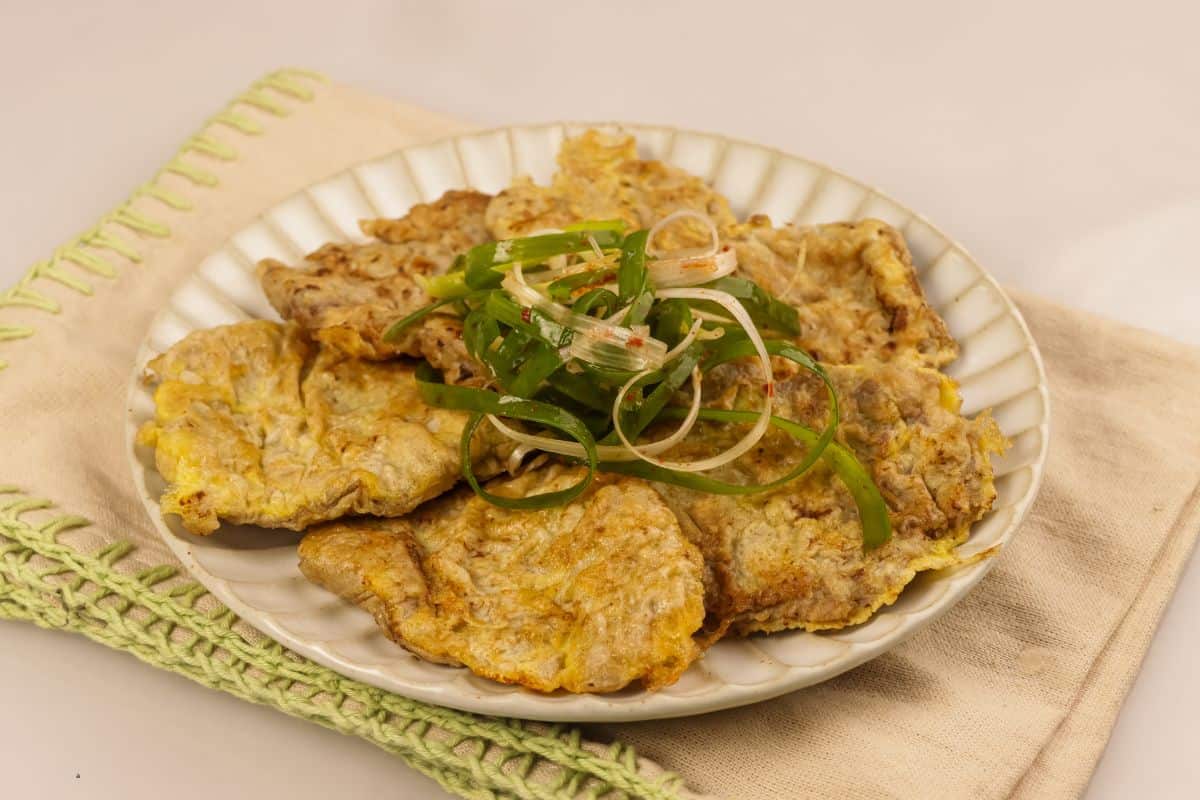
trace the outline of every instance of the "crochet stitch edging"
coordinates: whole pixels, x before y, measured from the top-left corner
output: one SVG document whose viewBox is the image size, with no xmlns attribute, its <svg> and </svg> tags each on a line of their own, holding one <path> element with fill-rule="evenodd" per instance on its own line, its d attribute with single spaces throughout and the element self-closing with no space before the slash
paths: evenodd
<svg viewBox="0 0 1200 800">
<path fill-rule="evenodd" d="M 252 643 L 234 629 L 240 620 L 197 583 L 180 579 L 180 568 L 162 564 L 132 574 L 117 567 L 136 550 L 132 543 L 114 542 L 89 555 L 60 541 L 61 535 L 93 524 L 81 516 L 51 514 L 54 503 L 22 494 L 17 487 L 0 485 L 0 619 L 26 620 L 40 626 L 74 632 L 205 685 L 372 742 L 462 797 L 555 800 L 637 798 L 672 800 L 685 791 L 682 778 L 670 772 L 642 771 L 633 748 L 615 742 L 604 754 L 586 746 L 578 728 L 479 716 L 414 701 L 350 679 L 294 654 L 276 642 Z M 291 112 L 283 98 L 307 102 L 316 96 L 308 81 L 326 81 L 319 73 L 282 68 L 263 77 L 207 122 L 156 175 L 93 227 L 30 268 L 16 284 L 0 293 L 0 308 L 21 306 L 56 315 L 61 304 L 38 286 L 48 280 L 86 296 L 95 291 L 85 275 L 114 279 L 119 268 L 104 256 L 106 250 L 136 264 L 143 259 L 135 243 L 139 237 L 170 237 L 170 226 L 131 205 L 144 196 L 176 211 L 191 210 L 192 201 L 159 183 L 164 174 L 178 175 L 197 188 L 218 186 L 217 176 L 182 156 L 193 152 L 228 162 L 237 158 L 237 149 L 210 134 L 217 124 L 250 136 L 263 133 L 262 125 L 237 107 L 244 104 L 283 118 Z M 0 322 L 0 342 L 29 338 L 36 332 L 31 326 Z M 202 600 L 214 608 L 201 611 Z"/>
<path fill-rule="evenodd" d="M 0 618 L 24 619 L 44 627 L 76 631 L 99 643 L 130 652 L 144 662 L 180 673 L 197 682 L 367 740 L 394 754 L 464 798 L 643 798 L 672 800 L 682 787 L 681 777 L 665 772 L 651 779 L 640 774 L 634 749 L 617 743 L 603 756 L 583 748 L 580 730 L 559 725 L 537 726 L 514 720 L 484 718 L 418 702 L 354 681 L 291 653 L 274 641 L 254 646 L 233 629 L 238 619 L 223 606 L 206 613 L 196 608 L 207 592 L 195 582 L 184 582 L 162 592 L 155 588 L 180 572 L 173 566 L 157 566 L 129 575 L 116 567 L 136 549 L 130 543 L 113 543 L 88 556 L 58 541 L 59 534 L 91 524 L 81 516 L 59 515 L 32 523 L 25 516 L 54 507 L 49 501 L 20 494 L 13 486 L 0 488 Z"/>
<path fill-rule="evenodd" d="M 166 174 L 178 175 L 196 188 L 212 188 L 219 185 L 218 176 L 184 156 L 195 152 L 224 162 L 237 159 L 237 148 L 212 134 L 218 125 L 249 137 L 263 134 L 263 126 L 239 107 L 249 106 L 277 117 L 286 117 L 292 112 L 283 98 L 310 103 L 315 95 L 310 83 L 327 81 L 320 73 L 296 68 L 284 68 L 269 73 L 233 99 L 224 109 L 208 119 L 199 132 L 184 142 L 175 155 L 146 183 L 135 190 L 125 202 L 99 220 L 94 226 L 54 251 L 50 258 L 36 263 L 11 287 L 0 292 L 0 308 L 22 306 L 53 314 L 59 313 L 62 305 L 51 295 L 39 290 L 38 285 L 49 280 L 87 297 L 93 294 L 93 285 L 84 279 L 88 274 L 105 279 L 116 279 L 119 269 L 105 256 L 106 250 L 138 264 L 143 258 L 130 235 L 157 238 L 170 237 L 170 226 L 135 208 L 134 202 L 142 198 L 150 198 L 165 207 L 180 211 L 193 209 L 192 201 L 161 184 L 160 179 Z M 36 330 L 30 325 L 0 322 L 0 342 L 24 339 L 33 336 Z M 0 372 L 8 366 L 8 362 L 0 357 Z"/>
</svg>

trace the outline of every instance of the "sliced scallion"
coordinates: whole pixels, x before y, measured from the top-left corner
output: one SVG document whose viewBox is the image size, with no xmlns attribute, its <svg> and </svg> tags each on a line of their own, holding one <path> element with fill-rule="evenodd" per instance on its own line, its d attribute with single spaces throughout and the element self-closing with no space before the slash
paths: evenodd
<svg viewBox="0 0 1200 800">
<path fill-rule="evenodd" d="M 417 372 L 417 385 L 423 400 L 430 406 L 466 411 L 472 414 L 463 431 L 460 442 L 460 455 L 464 477 L 473 490 L 489 503 L 509 509 L 541 509 L 568 503 L 584 492 L 593 480 L 598 463 L 594 438 L 584 423 L 572 414 L 545 403 L 473 388 L 447 385 L 438 381 L 432 368 Z M 489 492 L 483 488 L 474 472 L 471 445 L 475 430 L 488 414 L 532 423 L 557 430 L 573 439 L 583 447 L 588 473 L 569 488 L 523 497 L 510 497 Z"/>
<path fill-rule="evenodd" d="M 499 391 L 445 385 L 427 363 L 418 370 L 418 388 L 427 404 L 471 413 L 461 440 L 464 478 L 486 500 L 507 508 L 543 508 L 570 501 L 584 491 L 597 470 L 611 471 L 720 494 L 748 494 L 777 488 L 805 473 L 822 457 L 850 490 L 862 520 L 865 547 L 877 547 L 891 535 L 886 506 L 868 473 L 849 451 L 833 442 L 841 418 L 836 392 L 824 368 L 788 340 L 764 338 L 763 330 L 792 335 L 799 333 L 798 311 L 749 280 L 728 275 L 736 266 L 736 252 L 720 245 L 716 225 L 700 211 L 682 210 L 660 221 L 653 229 L 626 233 L 622 220 L 584 221 L 553 232 L 479 245 L 456 258 L 451 272 L 422 282 L 434 302 L 394 323 L 384 336 L 390 341 L 439 308 L 462 317 L 466 351 L 489 369 Z M 500 433 L 520 443 L 514 463 L 531 448 L 586 462 L 588 474 L 571 487 L 522 499 L 489 493 L 475 477 L 470 457 L 473 434 L 486 418 Z M 760 485 L 734 485 L 701 473 L 733 461 L 751 449 L 772 425 L 785 431 L 808 446 L 802 460 L 777 478 Z M 825 428 L 819 433 L 775 415 L 773 356 L 790 360 L 822 379 L 829 401 Z M 762 375 L 761 409 L 754 411 L 702 407 L 703 375 L 723 363 L 748 357 L 756 359 Z M 753 425 L 729 450 L 692 462 L 666 461 L 659 457 L 684 442 L 699 421 Z M 709 246 L 665 253 L 652 247 L 655 235 L 671 223 L 693 219 L 709 232 Z M 639 439 L 663 420 L 683 420 L 669 435 L 648 443 Z M 693 392 L 687 408 L 675 405 L 690 378 Z M 525 422 L 547 432 L 527 433 L 504 420 Z"/>
</svg>

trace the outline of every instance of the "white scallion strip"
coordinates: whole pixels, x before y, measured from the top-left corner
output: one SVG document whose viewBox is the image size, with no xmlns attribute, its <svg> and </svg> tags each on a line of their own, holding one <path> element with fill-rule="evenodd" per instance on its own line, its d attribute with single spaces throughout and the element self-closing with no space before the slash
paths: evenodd
<svg viewBox="0 0 1200 800">
<path fill-rule="evenodd" d="M 706 214 L 690 209 L 681 209 L 670 214 L 658 221 L 649 231 L 646 246 L 646 253 L 657 258 L 665 256 L 664 252 L 659 250 L 654 243 L 657 236 L 664 228 L 673 222 L 684 219 L 694 219 L 702 223 L 710 235 L 710 245 L 706 247 L 680 250 L 671 254 L 672 258 L 680 259 L 715 256 L 719 248 L 719 235 L 716 225 Z"/>
<path fill-rule="evenodd" d="M 586 458 L 586 454 L 582 446 L 578 442 L 525 433 L 512 428 L 494 415 L 488 414 L 487 419 L 499 432 L 525 446 L 544 451 L 577 458 Z M 614 461 L 613 457 L 625 452 L 625 448 L 608 445 L 597 445 L 597 454 L 602 459 Z"/>
<path fill-rule="evenodd" d="M 792 301 L 791 295 L 794 288 L 805 268 L 807 256 L 807 242 L 803 241 L 798 250 L 796 262 L 786 286 L 778 295 L 780 299 L 786 302 Z"/>
<path fill-rule="evenodd" d="M 597 259 L 602 260 L 606 257 L 603 251 L 592 234 L 587 234 L 586 239 L 592 249 L 592 251 Z"/>
<path fill-rule="evenodd" d="M 567 264 L 560 268 L 553 268 L 525 276 L 526 283 L 532 281 L 532 285 L 542 286 L 553 282 L 561 278 L 592 271 L 599 271 L 603 270 L 603 265 L 598 267 L 594 262 L 584 262 Z"/>
<path fill-rule="evenodd" d="M 657 300 L 681 299 L 706 301 L 721 306 L 730 317 L 694 310 L 694 321 L 683 339 L 673 348 L 649 336 L 648 325 L 626 327 L 613 323 L 627 315 L 629 305 L 604 320 L 574 313 L 567 306 L 554 302 L 527 281 L 520 263 L 515 263 L 501 284 L 521 305 L 535 310 L 574 332 L 570 344 L 559 351 L 569 369 L 577 360 L 636 373 L 617 391 L 612 410 L 614 428 L 622 445 L 596 445 L 597 456 L 606 461 L 644 460 L 665 468 L 688 472 L 706 471 L 733 461 L 754 447 L 768 429 L 773 405 L 774 379 L 771 361 L 761 336 L 745 308 L 729 293 L 697 286 L 733 272 L 737 267 L 736 253 L 728 247 L 721 248 L 716 225 L 703 213 L 684 209 L 661 219 L 648 233 L 646 254 L 661 256 L 653 241 L 666 225 L 682 219 L 697 219 L 708 229 L 711 241 L 708 247 L 681 250 L 647 264 Z M 700 368 L 692 370 L 692 398 L 689 411 L 677 429 L 667 437 L 641 445 L 632 444 L 620 426 L 620 410 L 625 397 L 637 383 L 680 356 L 695 340 L 720 338 L 725 331 L 703 329 L 704 320 L 742 326 L 758 355 L 764 376 L 764 405 L 752 429 L 732 447 L 714 456 L 690 463 L 667 461 L 656 457 L 683 441 L 693 429 L 700 411 L 703 380 Z M 533 450 L 580 458 L 587 456 L 579 442 L 525 433 L 513 428 L 494 415 L 486 416 L 496 429 L 519 444 L 506 464 L 513 473 L 527 454 Z M 560 262 L 530 277 L 541 287 L 563 276 L 591 269 L 614 267 L 614 255 L 603 251 L 591 235 L 587 237 L 592 250 L 579 255 L 581 263 Z"/>
<path fill-rule="evenodd" d="M 698 285 L 712 281 L 732 273 L 738 266 L 736 252 L 728 246 L 721 248 L 717 226 L 706 214 L 689 209 L 681 209 L 661 219 L 651 228 L 647 238 L 646 253 L 658 259 L 646 264 L 653 286 L 657 288 L 672 288 Z M 654 246 L 656 237 L 668 224 L 687 219 L 693 219 L 702 223 L 711 239 L 707 246 L 698 248 L 687 248 L 667 253 Z"/>
<path fill-rule="evenodd" d="M 644 457 L 640 454 L 654 455 L 668 450 L 686 437 L 696 422 L 701 408 L 702 374 L 697 367 L 692 374 L 693 396 L 689 412 L 679 427 L 670 436 L 641 446 L 636 450 L 627 446 L 596 445 L 597 457 L 603 461 L 629 461 Z M 519 443 L 522 458 L 531 448 L 577 458 L 587 458 L 582 446 L 577 442 L 532 434 L 528 434 L 513 428 L 494 415 L 488 414 L 487 419 L 499 432 Z M 626 393 L 635 382 L 651 372 L 647 371 L 635 376 L 621 393 Z M 508 464 L 513 464 L 511 455 Z"/>
<path fill-rule="evenodd" d="M 692 286 L 709 282 L 733 273 L 739 265 L 735 251 L 727 248 L 712 255 L 696 257 L 662 259 L 648 263 L 647 268 L 654 288 L 671 288 Z"/>
<path fill-rule="evenodd" d="M 723 306 L 746 332 L 759 357 L 764 377 L 764 397 L 763 408 L 751 431 L 736 444 L 716 456 L 692 462 L 673 462 L 659 459 L 632 444 L 620 428 L 619 409 L 625 395 L 637 380 L 632 380 L 626 383 L 618 393 L 614 401 L 613 417 L 615 430 L 622 443 L 639 457 L 648 462 L 664 468 L 690 472 L 698 472 L 713 469 L 734 460 L 753 448 L 766 432 L 770 423 L 773 405 L 774 385 L 773 368 L 762 338 L 749 315 L 736 298 L 727 293 L 711 289 L 694 288 L 690 289 L 668 289 L 657 292 L 657 297 L 663 299 L 689 299 L 713 302 Z"/>
<path fill-rule="evenodd" d="M 608 341 L 591 333 L 581 333 L 577 332 L 567 349 L 569 356 L 603 368 L 624 371 L 634 371 L 646 369 L 650 361 L 636 354 L 635 350 L 621 343 Z M 661 364 L 661 358 L 655 358 L 653 362 Z M 643 341 L 639 338 L 633 338 L 634 342 Z"/>
<path fill-rule="evenodd" d="M 539 286 L 547 284 L 564 277 L 593 271 L 598 272 L 617 268 L 621 254 L 616 250 L 611 251 L 599 251 L 599 257 L 590 252 L 575 254 L 564 254 L 553 257 L 546 262 L 548 269 L 524 276 L 527 282 Z M 575 255 L 581 260 L 573 261 Z M 594 237 L 588 237 L 594 242 Z"/>
<path fill-rule="evenodd" d="M 572 329 L 575 334 L 568 348 L 570 356 L 604 367 L 627 371 L 655 370 L 662 366 L 668 349 L 665 343 L 647 335 L 642 335 L 630 329 L 576 313 L 566 307 L 547 298 L 527 283 L 520 265 L 516 263 L 501 284 L 519 303 L 536 310 L 563 326 Z"/>
<path fill-rule="evenodd" d="M 696 339 L 701 331 L 702 321 L 697 319 L 693 323 L 688 332 L 681 341 L 664 355 L 664 362 L 669 363 L 684 352 Z"/>
<path fill-rule="evenodd" d="M 656 464 L 664 465 L 675 462 L 665 462 L 654 458 L 659 452 L 664 452 L 685 438 L 694 425 L 699 413 L 702 391 L 702 375 L 697 367 L 692 373 L 693 393 L 692 402 L 688 414 L 678 429 L 669 436 L 648 445 L 638 446 L 631 443 L 620 427 L 619 415 L 621 405 L 625 396 L 636 383 L 648 375 L 650 371 L 639 373 L 627 381 L 618 392 L 614 400 L 613 411 L 614 428 L 630 456 Z"/>
<path fill-rule="evenodd" d="M 735 324 L 735 319 L 693 308 L 691 312 L 694 317 L 706 321 L 727 324 Z"/>
<path fill-rule="evenodd" d="M 524 444 L 519 444 L 512 452 L 506 461 L 506 471 L 511 475 L 515 476 L 520 468 L 523 461 L 526 455 L 531 452 L 538 449 L 530 445 Z"/>
</svg>

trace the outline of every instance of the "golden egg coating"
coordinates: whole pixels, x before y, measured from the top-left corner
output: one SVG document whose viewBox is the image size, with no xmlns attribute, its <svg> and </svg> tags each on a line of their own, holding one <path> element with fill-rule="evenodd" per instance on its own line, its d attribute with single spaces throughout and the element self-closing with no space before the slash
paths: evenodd
<svg viewBox="0 0 1200 800">
<path fill-rule="evenodd" d="M 989 414 L 970 420 L 959 414 L 957 392 L 949 378 L 932 369 L 874 362 L 862 365 L 826 367 L 840 402 L 842 421 L 835 440 L 854 453 L 871 474 L 888 507 L 894 536 L 881 547 L 864 551 L 858 510 L 848 490 L 823 461 L 799 478 L 777 489 L 750 495 L 717 495 L 661 485 L 657 487 L 705 558 L 709 630 L 742 634 L 791 628 L 832 629 L 863 622 L 881 606 L 892 603 L 917 572 L 956 564 L 955 547 L 966 539 L 970 526 L 990 508 L 996 496 L 989 456 L 1007 445 Z M 709 474 L 733 483 L 766 483 L 803 458 L 805 447 L 783 431 L 772 429 L 749 454 Z M 773 413 L 820 431 L 829 410 L 824 385 L 811 373 L 778 363 Z M 762 379 L 755 363 L 737 363 L 716 368 L 707 378 L 706 405 L 757 410 L 763 399 Z M 682 461 L 705 457 L 729 447 L 744 431 L 734 426 L 705 423 L 671 457 Z"/>
<path fill-rule="evenodd" d="M 648 690 L 672 683 L 702 651 L 692 637 L 704 619 L 701 555 L 683 534 L 674 515 L 647 484 L 633 479 L 602 477 L 569 506 L 537 510 L 510 510 L 494 506 L 466 490 L 455 491 L 403 519 L 345 521 L 317 527 L 300 544 L 301 569 L 307 577 L 368 609 L 391 638 L 422 657 L 440 663 L 465 665 L 478 675 L 543 691 L 609 692 L 639 680 Z M 565 488 L 586 473 L 581 468 L 550 466 L 489 486 L 492 492 L 520 496 Z"/>
<path fill-rule="evenodd" d="M 221 521 L 295 530 L 352 513 L 401 515 L 450 489 L 461 477 L 459 442 L 467 414 L 426 406 L 419 397 L 411 362 L 372 362 L 349 358 L 332 347 L 310 344 L 296 324 L 252 321 L 193 332 L 147 365 L 146 379 L 155 384 L 156 415 L 139 433 L 142 443 L 154 447 L 157 468 L 169 485 L 159 500 L 164 514 L 178 514 L 187 530 L 202 535 L 216 530 Z M 476 468 L 483 474 L 494 474 L 501 469 L 497 438 L 485 430 L 475 441 Z"/>
<path fill-rule="evenodd" d="M 433 203 L 417 205 L 403 218 L 367 220 L 360 223 L 363 232 L 377 239 L 366 243 L 329 243 L 308 255 L 300 266 L 292 267 L 270 258 L 258 264 L 258 276 L 268 300 L 284 319 L 295 321 L 314 339 L 355 357 L 377 360 L 403 356 L 424 357 L 459 383 L 476 376 L 477 366 L 468 357 L 462 343 L 461 322 L 445 316 L 430 317 L 393 342 L 382 338 L 393 322 L 429 304 L 431 299 L 421 286 L 418 278 L 445 273 L 457 254 L 490 239 L 483 220 L 490 196 L 476 191 L 449 191 Z"/>
</svg>

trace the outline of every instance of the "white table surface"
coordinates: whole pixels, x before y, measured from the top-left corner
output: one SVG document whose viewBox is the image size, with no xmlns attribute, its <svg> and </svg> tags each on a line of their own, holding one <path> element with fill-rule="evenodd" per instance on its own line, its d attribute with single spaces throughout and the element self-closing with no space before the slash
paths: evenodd
<svg viewBox="0 0 1200 800">
<path fill-rule="evenodd" d="M 260 73 L 283 64 L 310 66 L 348 82 L 485 124 L 563 118 L 629 119 L 708 129 L 760 141 L 833 164 L 924 212 L 970 248 L 1002 281 L 1200 344 L 1200 269 L 1193 244 L 1200 227 L 1200 59 L 1194 39 L 1200 16 L 1194 3 L 1006 2 L 989 11 L 972 2 L 722 4 L 668 8 L 645 2 L 502 4 L 303 3 L 0 2 L 1 220 L 5 221 L 1 284 L 109 209 L 167 158 L 204 117 Z M 0 622 L 0 755 L 5 797 L 159 798 L 167 781 L 176 800 L 280 795 L 281 776 L 292 800 L 350 797 L 441 798 L 441 790 L 397 760 L 364 743 L 209 690 L 71 635 Z M 1193 721 L 1200 710 L 1200 683 L 1192 678 L 1200 643 L 1193 621 L 1200 608 L 1200 569 L 1193 563 L 1177 592 L 1086 796 L 1090 800 L 1200 797 Z"/>
</svg>

